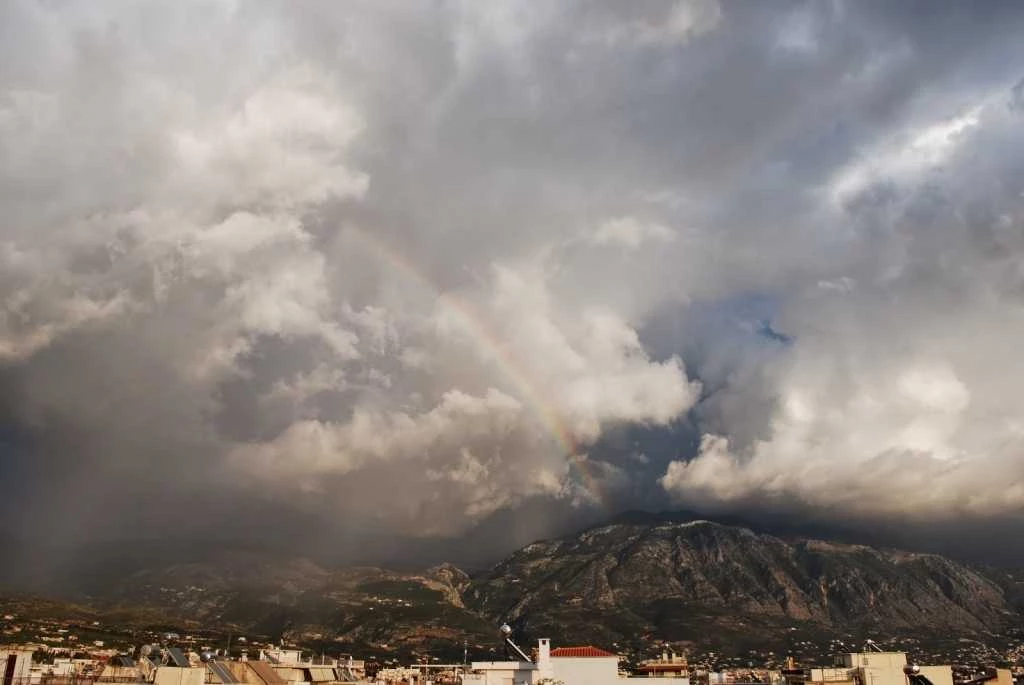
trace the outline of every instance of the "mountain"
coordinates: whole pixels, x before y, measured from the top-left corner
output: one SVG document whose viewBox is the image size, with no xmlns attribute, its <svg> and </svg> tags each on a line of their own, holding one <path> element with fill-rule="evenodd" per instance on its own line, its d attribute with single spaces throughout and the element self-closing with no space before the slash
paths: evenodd
<svg viewBox="0 0 1024 685">
<path fill-rule="evenodd" d="M 350 567 L 328 570 L 306 559 L 262 553 L 226 551 L 216 557 L 133 573 L 92 598 L 93 603 L 112 609 L 133 605 L 164 608 L 169 618 L 187 626 L 216 626 L 276 640 L 340 645 L 387 646 L 404 651 L 459 645 L 493 642 L 494 627 L 462 604 L 462 592 L 470 580 L 461 570 L 446 564 L 415 575 L 370 567 Z"/>
<path fill-rule="evenodd" d="M 975 569 L 940 556 L 805 539 L 786 540 L 740 527 L 708 521 L 643 516 L 623 519 L 563 539 L 533 543 L 515 553 L 475 580 L 464 596 L 467 604 L 486 616 L 507 618 L 527 633 L 613 643 L 641 634 L 676 641 L 701 641 L 709 635 L 761 638 L 794 629 L 838 634 L 869 631 L 879 636 L 901 633 L 971 633 L 1000 629 L 1017 614 L 1020 594 L 1009 591 L 1016 577 Z"/>
<path fill-rule="evenodd" d="M 799 641 L 903 636 L 964 637 L 1003 632 L 1024 611 L 1024 572 L 982 569 L 940 556 L 813 539 L 775 536 L 739 525 L 703 520 L 678 512 L 670 515 L 628 514 L 575 535 L 529 544 L 486 571 L 472 577 L 448 563 L 417 574 L 368 567 L 328 568 L 308 560 L 266 550 L 204 550 L 202 557 L 166 563 L 91 585 L 87 605 L 128 617 L 132 607 L 182 628 L 214 627 L 275 640 L 286 639 L 329 649 L 350 648 L 460 655 L 465 643 L 479 656 L 497 648 L 495 625 L 509 620 L 525 642 L 545 635 L 560 643 L 589 643 L 638 649 L 658 639 L 718 650 L 785 648 Z"/>
</svg>

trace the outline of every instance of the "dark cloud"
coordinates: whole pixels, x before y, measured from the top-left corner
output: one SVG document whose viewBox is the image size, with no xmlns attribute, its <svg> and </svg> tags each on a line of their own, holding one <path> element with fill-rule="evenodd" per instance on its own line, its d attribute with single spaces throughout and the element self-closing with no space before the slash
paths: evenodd
<svg viewBox="0 0 1024 685">
<path fill-rule="evenodd" d="M 519 543 L 636 506 L 753 514 L 870 534 L 885 522 L 918 532 L 923 545 L 955 551 L 964 526 L 1004 525 L 1024 508 L 1015 342 L 1021 329 L 1024 172 L 1020 96 L 1023 13 L 1015 2 L 935 7 L 911 2 L 738 3 L 697 0 L 535 5 L 452 1 L 437 3 L 190 4 L 7 3 L 0 11 L 0 444 L 4 527 L 75 560 L 93 542 L 214 535 L 242 544 L 312 547 L 336 561 L 424 560 L 441 551 L 474 563 Z"/>
</svg>

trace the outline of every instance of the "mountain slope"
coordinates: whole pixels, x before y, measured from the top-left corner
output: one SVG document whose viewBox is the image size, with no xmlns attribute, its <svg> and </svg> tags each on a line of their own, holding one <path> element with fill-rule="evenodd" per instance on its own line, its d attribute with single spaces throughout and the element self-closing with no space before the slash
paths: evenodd
<svg viewBox="0 0 1024 685">
<path fill-rule="evenodd" d="M 972 632 L 1003 625 L 1012 613 L 1004 588 L 980 572 L 937 555 L 918 554 L 810 540 L 787 541 L 740 527 L 699 520 L 620 523 L 595 528 L 570 538 L 535 543 L 520 550 L 477 579 L 466 592 L 466 603 L 485 615 L 508 617 L 530 632 L 545 632 L 555 636 L 581 635 L 606 641 L 627 639 L 636 634 L 651 634 L 664 639 L 692 639 L 712 627 L 717 631 L 757 632 L 812 625 L 831 630 L 926 631 Z"/>
<path fill-rule="evenodd" d="M 466 574 L 448 565 L 419 574 L 400 573 L 371 567 L 356 567 L 327 570 L 308 560 L 261 554 L 226 552 L 214 558 L 137 572 L 110 586 L 104 594 L 93 599 L 105 608 L 131 606 L 160 607 L 181 624 L 226 627 L 276 640 L 284 638 L 302 642 L 318 641 L 356 645 L 386 644 L 409 650 L 439 642 L 474 644 L 493 641 L 493 627 L 463 606 L 460 591 L 468 581 Z"/>
<path fill-rule="evenodd" d="M 745 528 L 675 515 L 626 516 L 573 536 L 530 544 L 475 578 L 448 564 L 415 575 L 368 567 L 328 569 L 307 560 L 269 552 L 222 551 L 192 561 L 167 564 L 105 582 L 91 598 L 101 609 L 157 609 L 184 626 L 220 628 L 278 639 L 285 637 L 308 644 L 389 645 L 388 649 L 440 649 L 468 643 L 484 653 L 498 646 L 494 627 L 502 621 L 512 621 L 525 639 L 547 636 L 558 642 L 642 646 L 651 640 L 690 641 L 707 648 L 776 648 L 806 637 L 929 635 L 954 637 L 1001 631 L 1024 610 L 1024 573 L 1013 570 L 980 570 L 937 556 L 807 539 L 785 539 Z"/>
</svg>

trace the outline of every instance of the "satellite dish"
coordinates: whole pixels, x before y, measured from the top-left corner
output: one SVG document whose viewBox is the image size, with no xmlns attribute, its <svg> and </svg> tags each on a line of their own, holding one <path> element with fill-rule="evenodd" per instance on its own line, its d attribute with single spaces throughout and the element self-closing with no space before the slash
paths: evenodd
<svg viewBox="0 0 1024 685">
<path fill-rule="evenodd" d="M 916 675 L 920 673 L 920 667 L 915 664 L 908 664 L 902 669 L 906 675 Z"/>
<path fill-rule="evenodd" d="M 508 637 L 513 631 L 511 627 L 507 623 L 503 623 L 499 629 L 500 633 L 505 637 Z"/>
<path fill-rule="evenodd" d="M 200 654 L 201 661 L 206 662 L 214 660 L 216 655 L 212 652 L 208 651 L 205 651 Z"/>
<path fill-rule="evenodd" d="M 152 645 L 146 644 L 140 648 L 140 652 L 141 656 L 146 657 L 151 653 L 153 649 Z"/>
</svg>

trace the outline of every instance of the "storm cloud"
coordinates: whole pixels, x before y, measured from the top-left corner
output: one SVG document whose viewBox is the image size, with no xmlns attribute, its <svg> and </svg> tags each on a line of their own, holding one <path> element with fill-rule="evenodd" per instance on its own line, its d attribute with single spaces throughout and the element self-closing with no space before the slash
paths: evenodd
<svg viewBox="0 0 1024 685">
<path fill-rule="evenodd" d="M 1024 11 L 1017 3 L 967 4 L 667 1 L 579 2 L 46 3 L 17 0 L 0 8 L 0 448 L 6 471 L 1 508 L 6 529 L 60 546 L 208 532 L 285 545 L 363 548 L 362 556 L 388 558 L 413 540 L 464 540 L 487 553 L 630 507 L 766 512 L 835 522 L 898 522 L 945 529 L 1010 522 L 1024 512 L 1024 366 L 1017 348 L 1024 329 Z"/>
</svg>

